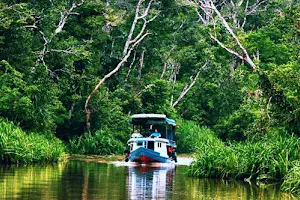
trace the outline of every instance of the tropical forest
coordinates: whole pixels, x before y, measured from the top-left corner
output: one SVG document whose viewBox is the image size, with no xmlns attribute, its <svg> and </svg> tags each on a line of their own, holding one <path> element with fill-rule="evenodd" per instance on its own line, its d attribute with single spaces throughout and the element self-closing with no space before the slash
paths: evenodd
<svg viewBox="0 0 300 200">
<path fill-rule="evenodd" d="M 267 184 L 279 183 L 281 190 L 300 197 L 300 8 L 300 2 L 296 0 L 19 0 L 1 0 L 0 7 L 0 165 L 60 162 L 69 155 L 122 155 L 132 132 L 129 122 L 130 115 L 141 113 L 164 114 L 177 122 L 176 133 L 177 153 L 191 154 L 195 158 L 187 171 L 187 176 L 199 178 L 236 179 L 251 183 L 255 182 Z"/>
</svg>

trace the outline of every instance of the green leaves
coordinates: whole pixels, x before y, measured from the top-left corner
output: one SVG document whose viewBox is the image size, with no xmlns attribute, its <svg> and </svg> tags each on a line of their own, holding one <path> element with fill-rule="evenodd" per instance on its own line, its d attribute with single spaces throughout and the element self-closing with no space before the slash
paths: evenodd
<svg viewBox="0 0 300 200">
<path fill-rule="evenodd" d="M 143 112 L 164 113 L 170 117 L 174 116 L 213 128 L 219 136 L 226 140 L 242 140 L 255 133 L 264 134 L 274 126 L 285 127 L 289 132 L 297 134 L 300 126 L 299 91 L 299 13 L 299 4 L 279 0 L 265 1 L 255 12 L 247 16 L 245 26 L 238 27 L 235 21 L 228 19 L 235 14 L 240 26 L 244 18 L 246 1 L 239 7 L 235 7 L 230 4 L 224 6 L 222 10 L 239 39 L 259 67 L 258 73 L 252 72 L 247 65 L 227 52 L 210 38 L 208 32 L 213 34 L 228 47 L 239 52 L 232 38 L 221 24 L 202 26 L 194 7 L 183 1 L 163 1 L 155 2 L 151 11 L 151 17 L 158 13 L 158 17 L 146 26 L 151 35 L 137 47 L 123 68 L 113 77 L 109 79 L 91 102 L 92 118 L 92 132 L 99 130 L 111 130 L 112 137 L 126 143 L 128 128 L 128 115 Z M 0 6 L 0 61 L 0 101 L 0 115 L 19 124 L 23 129 L 30 130 L 54 132 L 65 140 L 74 135 L 82 135 L 85 131 L 85 117 L 84 104 L 87 96 L 101 78 L 119 62 L 134 13 L 135 2 L 111 1 L 108 7 L 104 1 L 96 0 L 87 0 L 81 6 L 74 9 L 66 21 L 62 31 L 55 34 L 61 18 L 70 8 L 70 1 L 63 0 L 54 2 L 38 1 L 12 4 L 12 1 L 1 1 Z M 182 100 L 171 110 L 171 105 L 178 97 L 187 84 L 191 82 L 200 69 L 199 77 L 195 84 Z M 158 80 L 162 73 L 165 65 L 167 70 L 162 80 Z M 255 1 L 249 1 L 249 10 Z M 142 29 L 141 24 L 137 24 L 137 29 Z M 140 58 L 144 51 L 143 64 Z M 206 68 L 201 67 L 207 62 Z"/>
<path fill-rule="evenodd" d="M 171 117 L 170 115 L 172 115 L 172 110 L 170 106 L 170 102 L 171 86 L 164 80 L 154 80 L 151 85 L 146 86 L 142 91 L 141 95 L 142 103 L 143 109 L 142 107 L 142 112 L 147 113 L 163 113 L 167 114 Z"/>
<path fill-rule="evenodd" d="M 242 143 L 231 143 L 227 146 L 219 140 L 219 139 L 208 133 L 204 134 L 198 131 L 199 137 L 204 139 L 197 145 L 199 148 L 196 154 L 196 159 L 189 170 L 189 174 L 193 176 L 204 177 L 234 178 L 248 180 L 248 181 L 253 180 L 257 182 L 264 182 L 271 183 L 280 180 L 285 179 L 284 188 L 294 191 L 296 194 L 299 190 L 299 186 L 298 175 L 294 169 L 298 169 L 298 164 L 299 156 L 298 151 L 300 147 L 300 140 L 296 137 L 290 137 L 284 130 L 276 129 L 272 129 L 269 134 L 263 136 L 253 137 L 252 139 Z"/>
<path fill-rule="evenodd" d="M 27 134 L 18 127 L 13 124 L 12 122 L 8 122 L 2 118 L 0 118 L 0 163 L 4 163 L 8 164 L 13 163 L 33 163 L 56 162 L 63 158 L 61 157 L 64 155 L 65 147 L 63 143 L 51 135 L 46 136 L 35 133 L 31 133 Z"/>
<path fill-rule="evenodd" d="M 112 134 L 107 131 L 102 130 L 98 130 L 93 134 L 89 133 L 85 133 L 85 134 L 77 138 L 74 138 L 70 140 L 70 149 L 72 153 L 82 154 L 107 155 L 115 154 L 119 154 L 123 153 L 124 149 L 125 149 L 123 145 L 120 141 L 116 140 Z"/>
<path fill-rule="evenodd" d="M 67 118 L 65 115 L 66 110 L 62 105 L 57 96 L 59 94 L 55 85 L 52 81 L 48 82 L 38 77 L 33 83 L 35 84 L 26 82 L 24 76 L 5 61 L 2 61 L 0 66 L 1 70 L 0 75 L 1 84 L 0 89 L 0 110 L 1 116 L 5 117 L 11 120 L 17 120 L 21 125 L 23 127 L 30 130 L 49 131 L 55 129 L 57 123 L 62 123 Z"/>
</svg>

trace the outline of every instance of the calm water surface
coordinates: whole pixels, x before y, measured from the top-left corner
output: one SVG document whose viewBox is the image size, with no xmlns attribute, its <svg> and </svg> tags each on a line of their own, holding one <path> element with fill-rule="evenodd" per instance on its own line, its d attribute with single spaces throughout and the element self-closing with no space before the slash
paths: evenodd
<svg viewBox="0 0 300 200">
<path fill-rule="evenodd" d="M 138 166 L 126 166 L 114 163 L 113 164 L 105 163 L 78 161 L 68 161 L 70 162 L 51 165 L 37 166 L 0 166 L 0 199 L 28 199 L 32 200 L 37 199 L 106 199 L 110 200 L 137 199 L 173 199 L 177 200 L 206 199 L 258 199 L 262 200 L 283 199 L 296 199 L 284 193 L 280 193 L 277 186 L 259 187 L 255 185 L 251 185 L 241 182 L 204 179 L 195 179 L 187 177 L 185 173 L 187 166 L 159 166 L 154 167 Z"/>
</svg>

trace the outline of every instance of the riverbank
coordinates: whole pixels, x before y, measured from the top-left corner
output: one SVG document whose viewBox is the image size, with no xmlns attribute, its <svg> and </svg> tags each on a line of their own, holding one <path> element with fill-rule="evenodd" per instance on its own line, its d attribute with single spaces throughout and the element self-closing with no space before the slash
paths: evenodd
<svg viewBox="0 0 300 200">
<path fill-rule="evenodd" d="M 114 161 L 124 161 L 125 156 L 123 155 L 89 155 L 75 154 L 71 154 L 69 158 L 69 160 L 75 160 L 87 162 L 95 162 L 106 163 Z"/>
<path fill-rule="evenodd" d="M 284 130 L 272 130 L 265 135 L 258 136 L 243 142 L 226 144 L 212 134 L 202 134 L 199 132 L 198 150 L 194 161 L 189 170 L 189 175 L 196 177 L 232 179 L 239 179 L 248 182 L 255 182 L 261 184 L 268 184 L 276 182 L 280 183 L 282 190 L 289 191 L 299 196 L 300 187 L 299 166 L 299 162 L 300 138 L 289 135 Z"/>
<path fill-rule="evenodd" d="M 65 155 L 66 148 L 63 142 L 58 139 L 52 135 L 44 135 L 38 134 L 33 132 L 29 133 L 24 132 L 21 128 L 15 125 L 11 122 L 9 122 L 3 119 L 0 119 L 0 163 L 10 164 L 29 163 L 42 163 L 57 162 L 63 159 Z"/>
</svg>

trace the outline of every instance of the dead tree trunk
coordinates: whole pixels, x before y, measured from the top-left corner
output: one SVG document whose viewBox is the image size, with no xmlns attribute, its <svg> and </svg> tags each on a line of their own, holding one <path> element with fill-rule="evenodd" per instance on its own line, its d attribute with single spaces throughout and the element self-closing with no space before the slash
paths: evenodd
<svg viewBox="0 0 300 200">
<path fill-rule="evenodd" d="M 208 19 L 212 19 L 213 23 L 215 23 L 212 16 L 215 12 L 218 18 L 229 33 L 231 35 L 239 49 L 241 50 L 241 54 L 225 46 L 222 42 L 217 39 L 216 34 L 214 35 L 210 33 L 209 32 L 210 37 L 214 40 L 224 49 L 228 52 L 236 56 L 240 59 L 246 62 L 252 67 L 255 72 L 257 68 L 257 67 L 250 57 L 247 51 L 238 38 L 235 34 L 233 30 L 229 25 L 225 19 L 216 7 L 213 1 L 214 0 L 197 0 L 198 4 L 200 8 L 203 12 L 203 16 L 198 11 L 198 16 L 202 19 Z M 204 21 L 202 20 L 203 22 L 204 24 L 208 24 L 208 21 Z M 248 9 L 248 3 L 245 8 Z M 259 3 L 259 4 L 255 6 L 258 6 L 262 3 Z"/>
<path fill-rule="evenodd" d="M 193 86 L 196 82 L 199 76 L 200 72 L 200 69 L 198 72 L 191 83 L 189 85 L 187 84 L 184 89 L 183 89 L 181 93 L 177 99 L 172 105 L 171 107 L 174 108 L 182 99 Z M 204 68 L 207 64 L 208 63 L 205 63 L 202 68 Z"/>
<path fill-rule="evenodd" d="M 239 48 L 242 52 L 242 55 L 238 56 L 240 58 L 243 60 L 244 60 L 252 67 L 255 72 L 256 70 L 256 66 L 250 57 L 247 51 L 243 45 L 242 45 L 237 37 L 230 26 L 229 26 L 227 22 L 221 14 L 217 9 L 212 1 L 211 2 L 211 6 L 214 11 L 217 15 L 219 19 L 220 19 L 222 23 L 233 38 L 235 41 L 235 42 Z M 219 42 L 216 38 L 212 37 L 218 44 Z M 228 48 L 224 48 L 229 52 L 232 53 L 232 49 L 231 51 L 228 51 Z"/>
<path fill-rule="evenodd" d="M 177 99 L 172 105 L 171 107 L 174 108 L 182 99 L 192 87 L 195 83 L 199 76 L 200 72 L 200 70 L 196 75 L 193 80 L 190 84 L 191 85 L 186 85 L 184 89 L 183 89 L 181 93 Z"/>
<path fill-rule="evenodd" d="M 127 82 L 131 71 L 135 61 L 136 57 L 136 52 L 135 52 L 131 63 L 128 70 L 125 80 L 125 82 Z"/>
<path fill-rule="evenodd" d="M 130 57 L 131 53 L 138 44 L 140 44 L 145 37 L 150 34 L 148 31 L 145 32 L 146 27 L 148 23 L 156 18 L 156 16 L 149 20 L 146 19 L 149 13 L 150 8 L 154 0 L 150 0 L 146 8 L 142 14 L 141 16 L 140 13 L 140 8 L 144 0 L 139 0 L 136 7 L 135 17 L 132 23 L 132 25 L 127 39 L 124 48 L 123 53 L 123 57 L 122 59 L 114 69 L 103 77 L 88 96 L 85 103 L 86 120 L 86 124 L 89 129 L 90 127 L 90 121 L 91 109 L 89 106 L 90 101 L 94 94 L 98 91 L 100 87 L 103 83 L 120 69 L 124 63 L 126 63 L 128 58 Z M 138 21 L 140 19 L 144 21 L 142 28 L 134 39 L 132 39 L 132 36 L 135 30 L 136 25 Z"/>
<path fill-rule="evenodd" d="M 173 51 L 175 47 L 172 47 L 170 51 L 169 51 L 165 60 L 164 66 L 163 67 L 163 71 L 160 77 L 161 80 L 164 76 L 167 70 L 167 68 L 168 62 L 172 52 Z"/>
<path fill-rule="evenodd" d="M 138 81 L 141 81 L 142 71 L 144 61 L 144 57 L 145 51 L 144 49 L 143 51 L 140 58 L 139 63 L 140 61 L 140 66 L 138 72 Z"/>
</svg>

